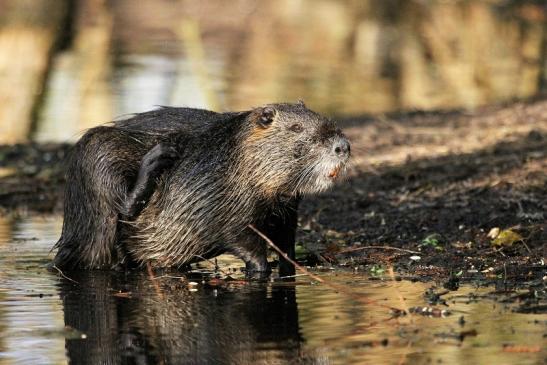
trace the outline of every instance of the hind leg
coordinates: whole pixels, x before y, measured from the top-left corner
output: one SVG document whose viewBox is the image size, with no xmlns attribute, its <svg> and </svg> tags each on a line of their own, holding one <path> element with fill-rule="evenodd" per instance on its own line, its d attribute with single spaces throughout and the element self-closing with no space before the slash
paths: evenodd
<svg viewBox="0 0 547 365">
<path fill-rule="evenodd" d="M 149 139 L 140 138 L 138 141 L 126 132 L 109 127 L 97 127 L 88 131 L 75 146 L 68 163 L 65 197 L 65 214 L 62 235 L 56 245 L 58 251 L 55 260 L 55 266 L 67 268 L 106 268 L 116 266 L 124 262 L 126 258 L 118 246 L 118 222 L 120 214 L 127 205 L 126 201 L 129 193 L 132 185 L 136 187 L 144 184 L 131 184 L 138 180 L 141 162 L 147 151 L 151 150 L 156 141 Z M 138 193 L 138 187 L 134 198 L 141 201 L 147 194 Z M 148 182 L 142 190 L 146 193 L 150 186 Z M 150 177 L 155 175 L 150 171 L 144 175 Z"/>
<path fill-rule="evenodd" d="M 127 196 L 123 204 L 121 212 L 124 219 L 131 219 L 137 216 L 147 204 L 157 185 L 157 178 L 167 169 L 172 166 L 177 156 L 177 152 L 175 148 L 162 144 L 158 144 L 145 154 L 141 161 L 136 181 Z"/>
</svg>

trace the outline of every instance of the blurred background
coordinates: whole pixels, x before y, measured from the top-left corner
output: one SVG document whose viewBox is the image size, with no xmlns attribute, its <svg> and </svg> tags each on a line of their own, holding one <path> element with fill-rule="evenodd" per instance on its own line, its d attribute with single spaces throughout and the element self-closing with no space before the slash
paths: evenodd
<svg viewBox="0 0 547 365">
<path fill-rule="evenodd" d="M 350 116 L 412 110 L 462 109 L 470 110 L 482 105 L 532 97 L 547 90 L 547 34 L 545 1 L 366 0 L 231 0 L 188 1 L 179 0 L 0 0 L 0 143 L 75 141 L 84 129 L 107 122 L 124 114 L 149 110 L 158 105 L 192 106 L 218 110 L 239 110 L 270 102 L 304 100 L 311 108 L 329 115 Z"/>
</svg>

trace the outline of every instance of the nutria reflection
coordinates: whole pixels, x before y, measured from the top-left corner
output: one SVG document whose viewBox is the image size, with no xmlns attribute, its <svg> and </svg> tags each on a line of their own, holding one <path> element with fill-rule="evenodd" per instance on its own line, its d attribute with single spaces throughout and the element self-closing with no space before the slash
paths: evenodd
<svg viewBox="0 0 547 365">
<path fill-rule="evenodd" d="M 265 284 L 255 283 L 239 286 L 205 287 L 200 284 L 197 292 L 190 291 L 187 284 L 178 279 L 156 279 L 157 286 L 143 273 L 122 274 L 118 273 L 92 271 L 71 273 L 71 278 L 77 280 L 78 284 L 65 280 L 61 283 L 61 294 L 64 306 L 65 324 L 84 333 L 86 339 L 66 339 L 67 356 L 72 364 L 201 364 L 290 363 L 298 356 L 301 339 L 298 329 L 298 316 L 294 287 L 269 287 Z"/>
</svg>

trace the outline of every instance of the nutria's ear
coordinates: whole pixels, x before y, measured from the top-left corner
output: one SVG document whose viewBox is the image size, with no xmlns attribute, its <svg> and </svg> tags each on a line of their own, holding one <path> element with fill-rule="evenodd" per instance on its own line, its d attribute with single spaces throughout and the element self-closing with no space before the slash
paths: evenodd
<svg viewBox="0 0 547 365">
<path fill-rule="evenodd" d="M 277 112 L 273 107 L 267 106 L 257 110 L 257 117 L 256 119 L 257 123 L 263 127 L 268 127 L 273 121 L 277 113 Z"/>
<path fill-rule="evenodd" d="M 301 99 L 300 98 L 297 102 L 297 104 L 303 107 L 307 107 L 306 106 L 303 100 Z"/>
</svg>

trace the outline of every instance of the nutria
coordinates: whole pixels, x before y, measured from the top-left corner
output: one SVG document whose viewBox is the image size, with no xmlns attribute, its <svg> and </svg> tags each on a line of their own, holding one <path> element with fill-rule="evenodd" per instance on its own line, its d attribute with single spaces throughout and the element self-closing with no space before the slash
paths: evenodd
<svg viewBox="0 0 547 365">
<path fill-rule="evenodd" d="M 242 112 L 219 113 L 198 109 L 165 107 L 104 126 L 90 129 L 76 144 L 68 162 L 63 229 L 54 263 L 59 268 L 110 268 L 148 264 L 159 267 L 177 267 L 226 252 L 234 254 L 245 262 L 247 273 L 268 273 L 270 268 L 266 259 L 267 244 L 249 228 L 250 223 L 266 234 L 293 258 L 299 196 L 327 190 L 345 167 L 350 155 L 350 143 L 332 121 L 308 109 L 303 103 L 291 104 L 272 104 Z"/>
</svg>

